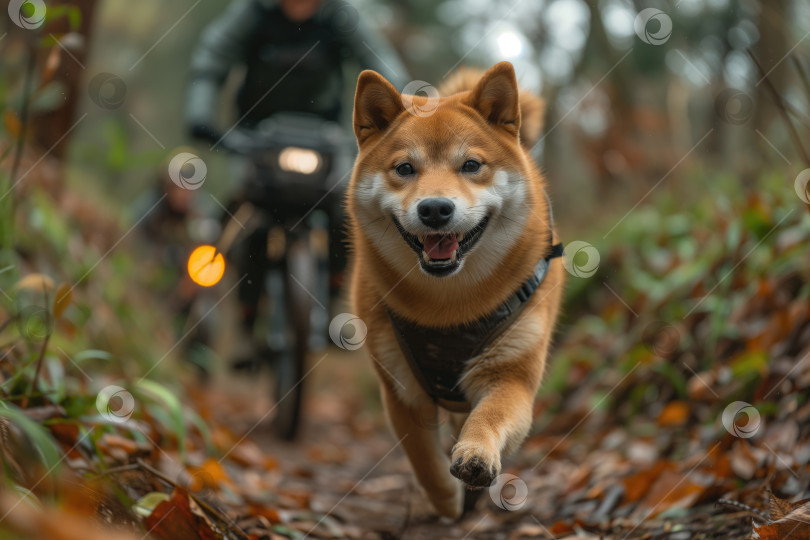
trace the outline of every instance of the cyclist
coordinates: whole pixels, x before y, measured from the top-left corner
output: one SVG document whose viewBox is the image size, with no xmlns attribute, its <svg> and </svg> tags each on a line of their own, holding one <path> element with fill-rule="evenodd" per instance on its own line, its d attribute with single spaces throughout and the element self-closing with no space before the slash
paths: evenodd
<svg viewBox="0 0 810 540">
<path fill-rule="evenodd" d="M 364 24 L 357 10 L 342 0 L 235 0 L 204 32 L 191 60 L 191 78 L 187 98 L 186 119 L 193 137 L 221 146 L 226 131 L 217 127 L 215 119 L 218 115 L 220 90 L 229 74 L 238 66 L 245 67 L 244 79 L 236 97 L 237 127 L 253 129 L 263 120 L 277 113 L 290 112 L 310 113 L 331 121 L 340 122 L 343 111 L 344 68 L 375 69 L 400 87 L 404 81 L 406 70 L 388 43 L 379 35 Z M 262 284 L 265 243 L 262 239 L 249 239 L 247 243 L 248 257 L 235 261 L 241 274 L 249 274 L 240 284 L 239 294 L 242 327 L 251 334 Z M 331 285 L 334 292 L 340 285 L 345 257 L 340 219 L 340 200 L 325 201 L 328 213 L 333 217 L 330 224 L 330 265 L 333 277 Z M 245 138 L 241 130 L 232 130 L 224 140 Z"/>
</svg>

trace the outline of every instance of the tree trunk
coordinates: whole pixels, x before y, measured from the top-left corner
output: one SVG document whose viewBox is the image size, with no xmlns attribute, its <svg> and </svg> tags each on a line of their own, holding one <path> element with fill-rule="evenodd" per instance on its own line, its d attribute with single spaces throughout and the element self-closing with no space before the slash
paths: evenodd
<svg viewBox="0 0 810 540">
<path fill-rule="evenodd" d="M 58 82 L 64 85 L 64 103 L 59 107 L 51 110 L 32 113 L 30 119 L 31 141 L 45 151 L 50 150 L 50 155 L 62 160 L 69 145 L 70 133 L 66 136 L 76 120 L 76 110 L 86 83 L 85 65 L 90 48 L 92 28 L 97 0 L 55 0 L 48 3 L 48 9 L 52 10 L 58 6 L 74 6 L 80 10 L 81 20 L 78 28 L 71 29 L 68 17 L 61 17 L 42 27 L 41 34 L 44 38 L 52 34 L 61 42 L 70 53 L 62 50 L 60 64 L 53 77 L 54 82 Z M 78 48 L 69 45 L 77 40 L 70 39 L 66 45 L 63 41 L 64 35 L 73 31 L 81 37 Z M 38 72 L 41 74 L 48 56 L 39 50 L 38 59 Z"/>
</svg>

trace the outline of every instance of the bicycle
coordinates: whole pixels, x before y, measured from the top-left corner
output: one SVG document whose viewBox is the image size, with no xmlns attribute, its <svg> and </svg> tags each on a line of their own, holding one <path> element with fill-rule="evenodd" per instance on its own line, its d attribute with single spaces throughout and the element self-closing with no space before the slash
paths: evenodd
<svg viewBox="0 0 810 540">
<path fill-rule="evenodd" d="M 343 130 L 337 124 L 304 113 L 283 113 L 265 120 L 254 130 L 236 129 L 222 139 L 221 144 L 226 150 L 246 157 L 249 169 L 242 204 L 231 214 L 215 251 L 227 254 L 230 259 L 253 256 L 252 278 L 263 281 L 258 287 L 258 310 L 253 333 L 264 336 L 264 342 L 254 355 L 274 367 L 276 412 L 273 425 L 276 434 L 286 440 L 294 440 L 299 428 L 307 357 L 310 351 L 326 345 L 329 320 L 330 242 L 330 223 L 337 219 L 333 212 L 313 209 L 329 198 L 340 196 L 338 173 L 349 169 L 351 157 Z"/>
</svg>

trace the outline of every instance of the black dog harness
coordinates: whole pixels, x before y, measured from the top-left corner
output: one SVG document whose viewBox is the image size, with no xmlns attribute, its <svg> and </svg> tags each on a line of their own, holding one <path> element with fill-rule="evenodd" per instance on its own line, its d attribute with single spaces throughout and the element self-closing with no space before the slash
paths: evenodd
<svg viewBox="0 0 810 540">
<path fill-rule="evenodd" d="M 415 377 L 423 389 L 433 400 L 446 409 L 457 412 L 469 411 L 470 405 L 459 386 L 461 376 L 469 360 L 480 354 L 519 317 L 535 291 L 539 288 L 547 274 L 553 259 L 563 255 L 562 243 L 553 244 L 553 218 L 549 253 L 537 263 L 533 273 L 507 300 L 491 313 L 468 324 L 441 328 L 423 326 L 407 320 L 386 309 L 399 345 Z M 551 207 L 549 203 L 549 212 L 551 216 Z"/>
</svg>

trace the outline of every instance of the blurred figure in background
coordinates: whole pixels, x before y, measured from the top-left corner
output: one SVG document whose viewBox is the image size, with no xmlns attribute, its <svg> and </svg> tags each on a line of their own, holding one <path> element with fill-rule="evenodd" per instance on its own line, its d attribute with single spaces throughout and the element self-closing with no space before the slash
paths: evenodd
<svg viewBox="0 0 810 540">
<path fill-rule="evenodd" d="M 254 127 L 262 120 L 278 112 L 298 111 L 316 114 L 328 120 L 339 121 L 343 107 L 344 67 L 353 63 L 358 70 L 375 69 L 400 87 L 406 76 L 406 70 L 386 40 L 363 23 L 356 9 L 342 0 L 235 0 L 204 32 L 191 60 L 191 82 L 188 93 L 187 118 L 192 136 L 215 143 L 219 142 L 224 132 L 216 127 L 220 89 L 231 70 L 239 65 L 246 68 L 245 78 L 237 96 L 238 126 Z"/>
<path fill-rule="evenodd" d="M 342 0 L 235 0 L 204 32 L 191 60 L 191 79 L 187 99 L 186 120 L 192 137 L 232 150 L 251 146 L 251 132 L 264 120 L 281 113 L 307 113 L 335 123 L 348 119 L 350 107 L 344 107 L 345 83 L 355 79 L 354 74 L 348 76 L 347 68 L 376 70 L 400 87 L 407 79 L 406 70 L 386 40 L 363 23 L 357 9 Z M 240 275 L 247 274 L 239 289 L 242 325 L 248 334 L 252 332 L 265 273 L 263 266 L 267 244 L 265 237 L 258 237 L 247 240 L 246 256 L 236 257 Z M 340 288 L 345 260 L 341 201 L 338 190 L 318 205 L 329 213 L 329 247 L 330 287 L 333 294 Z M 244 79 L 236 96 L 237 123 L 224 130 L 215 122 L 221 107 L 220 90 L 231 71 L 239 66 L 245 69 Z M 296 212 L 290 208 L 272 208 L 272 220 L 281 227 L 290 220 L 283 212 Z M 248 186 L 238 196 L 232 208 L 245 201 L 258 202 Z"/>
</svg>

